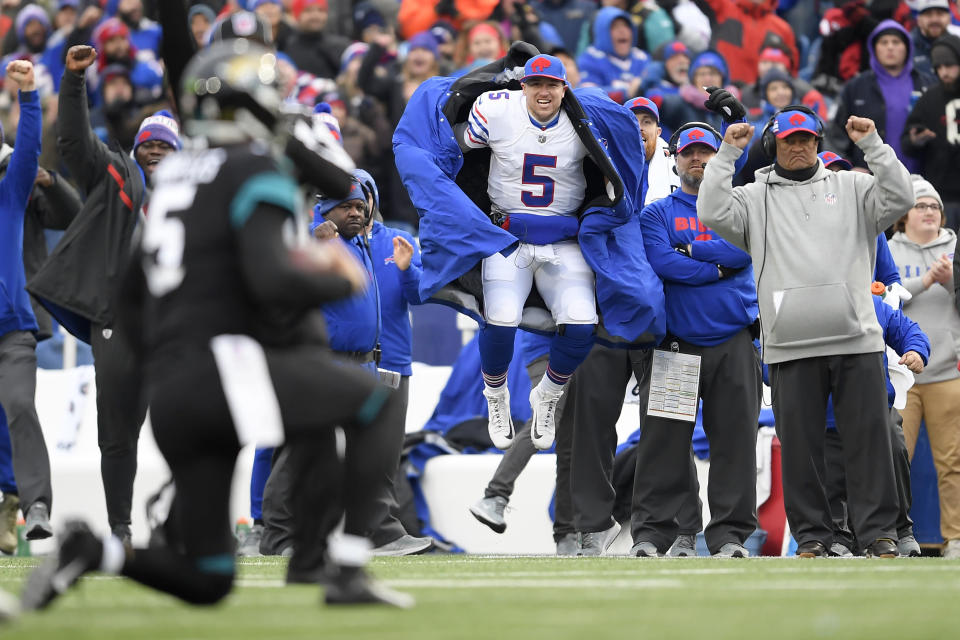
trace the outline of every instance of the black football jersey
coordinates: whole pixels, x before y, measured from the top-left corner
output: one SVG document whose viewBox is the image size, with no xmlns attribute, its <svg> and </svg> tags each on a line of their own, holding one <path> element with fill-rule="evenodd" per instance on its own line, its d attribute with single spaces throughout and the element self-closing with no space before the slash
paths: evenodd
<svg viewBox="0 0 960 640">
<path fill-rule="evenodd" d="M 147 291 L 144 320 L 146 346 L 155 357 L 180 356 L 186 350 L 206 347 L 212 337 L 222 334 L 256 335 L 267 310 L 261 309 L 245 283 L 237 241 L 237 233 L 259 203 L 264 202 L 290 210 L 292 221 L 296 214 L 299 195 L 297 185 L 280 167 L 264 144 L 254 143 L 229 147 L 186 151 L 170 155 L 158 166 L 141 244 L 141 256 Z"/>
</svg>

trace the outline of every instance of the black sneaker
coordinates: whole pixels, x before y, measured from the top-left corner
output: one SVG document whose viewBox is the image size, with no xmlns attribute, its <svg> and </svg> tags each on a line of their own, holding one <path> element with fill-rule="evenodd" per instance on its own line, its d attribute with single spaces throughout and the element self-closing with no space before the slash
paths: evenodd
<svg viewBox="0 0 960 640">
<path fill-rule="evenodd" d="M 814 540 L 805 542 L 799 545 L 796 552 L 796 556 L 802 558 L 806 558 L 823 557 L 827 555 L 827 550 L 824 544 L 819 541 Z"/>
<path fill-rule="evenodd" d="M 361 567 L 338 567 L 332 571 L 332 575 L 325 591 L 325 602 L 329 605 L 382 604 L 404 609 L 411 608 L 414 604 L 414 598 L 407 594 L 395 591 L 375 581 Z"/>
<path fill-rule="evenodd" d="M 864 555 L 869 558 L 875 557 L 882 558 L 895 558 L 899 556 L 897 546 L 894 540 L 886 538 L 879 538 L 866 547 Z"/>
<path fill-rule="evenodd" d="M 82 575 L 98 568 L 101 563 L 103 551 L 103 542 L 94 535 L 86 524 L 81 522 L 72 522 L 67 525 L 57 556 L 40 566 L 31 573 L 21 596 L 23 610 L 32 610 L 45 608 L 56 598 L 76 583 Z"/>
</svg>

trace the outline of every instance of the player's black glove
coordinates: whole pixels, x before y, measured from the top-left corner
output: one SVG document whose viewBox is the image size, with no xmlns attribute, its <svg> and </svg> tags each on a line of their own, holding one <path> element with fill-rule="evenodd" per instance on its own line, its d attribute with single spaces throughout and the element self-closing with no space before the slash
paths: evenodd
<svg viewBox="0 0 960 640">
<path fill-rule="evenodd" d="M 689 258 L 691 255 L 687 244 L 677 243 L 673 248 L 679 253 Z"/>
<path fill-rule="evenodd" d="M 709 110 L 720 114 L 724 121 L 730 124 L 742 121 L 746 115 L 746 109 L 742 103 L 728 91 L 719 87 L 712 86 L 705 88 L 710 95 L 704 103 L 704 107 Z"/>
<path fill-rule="evenodd" d="M 723 265 L 717 265 L 720 276 L 720 279 L 725 279 L 734 276 L 744 269 L 742 268 L 735 268 L 727 267 Z"/>
</svg>

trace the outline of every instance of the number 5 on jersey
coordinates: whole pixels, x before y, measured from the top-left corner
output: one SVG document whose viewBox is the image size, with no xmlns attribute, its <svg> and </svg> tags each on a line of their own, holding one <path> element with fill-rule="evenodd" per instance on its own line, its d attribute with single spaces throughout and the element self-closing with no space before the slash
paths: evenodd
<svg viewBox="0 0 960 640">
<path fill-rule="evenodd" d="M 552 204 L 554 199 L 555 181 L 551 177 L 536 174 L 537 167 L 556 168 L 557 164 L 557 156 L 542 155 L 525 153 L 522 172 L 522 184 L 539 186 L 541 190 L 539 194 L 525 190 L 521 192 L 521 202 L 528 207 L 546 207 Z"/>
</svg>

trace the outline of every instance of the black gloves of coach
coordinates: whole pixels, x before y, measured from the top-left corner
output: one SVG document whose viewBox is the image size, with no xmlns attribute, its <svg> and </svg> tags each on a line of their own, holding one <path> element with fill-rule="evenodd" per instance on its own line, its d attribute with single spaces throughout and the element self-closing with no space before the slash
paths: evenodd
<svg viewBox="0 0 960 640">
<path fill-rule="evenodd" d="M 704 107 L 709 110 L 720 114 L 724 121 L 729 124 L 742 121 L 746 115 L 746 110 L 743 104 L 728 91 L 719 87 L 712 86 L 705 89 L 710 94 L 708 99 L 704 103 Z"/>
<path fill-rule="evenodd" d="M 723 279 L 731 277 L 739 273 L 744 268 L 733 268 L 717 264 L 719 279 Z M 687 244 L 679 243 L 673 246 L 674 250 L 684 256 L 692 259 L 691 250 L 691 245 Z"/>
</svg>

